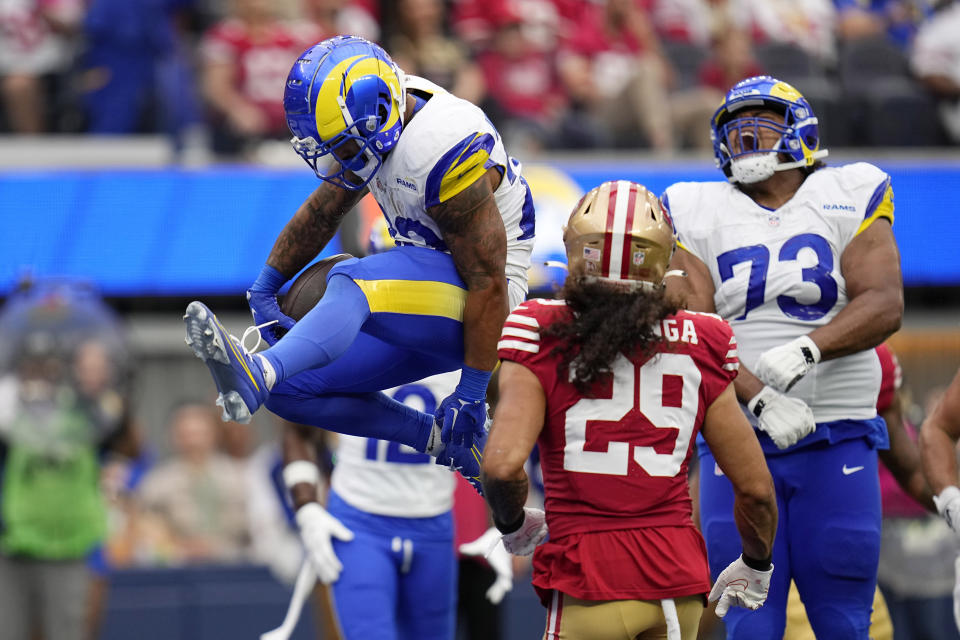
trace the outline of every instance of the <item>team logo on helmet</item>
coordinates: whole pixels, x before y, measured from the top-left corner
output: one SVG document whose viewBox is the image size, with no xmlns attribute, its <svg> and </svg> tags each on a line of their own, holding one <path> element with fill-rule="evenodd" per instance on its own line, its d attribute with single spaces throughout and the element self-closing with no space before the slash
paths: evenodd
<svg viewBox="0 0 960 640">
<path fill-rule="evenodd" d="M 583 197 L 570 215 L 563 237 L 571 273 L 581 272 L 599 280 L 633 288 L 644 286 L 660 286 L 675 248 L 676 238 L 672 223 L 658 199 L 642 185 L 629 181 L 622 180 L 604 182 Z"/>
<path fill-rule="evenodd" d="M 301 54 L 288 75 L 284 96 L 284 107 L 294 149 L 311 167 L 319 178 L 351 190 L 361 190 L 368 184 L 382 164 L 385 156 L 398 142 L 402 128 L 406 102 L 404 75 L 384 50 L 376 44 L 355 36 L 338 36 L 319 43 Z"/>
</svg>

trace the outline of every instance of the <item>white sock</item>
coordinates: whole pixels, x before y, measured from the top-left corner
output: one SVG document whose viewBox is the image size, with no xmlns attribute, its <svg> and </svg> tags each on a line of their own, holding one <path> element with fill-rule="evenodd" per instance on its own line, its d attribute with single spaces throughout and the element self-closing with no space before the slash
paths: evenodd
<svg viewBox="0 0 960 640">
<path fill-rule="evenodd" d="M 260 354 L 255 354 L 254 357 L 257 358 L 260 365 L 263 371 L 265 384 L 268 390 L 272 389 L 276 381 L 276 373 L 273 366 L 265 357 Z"/>
</svg>

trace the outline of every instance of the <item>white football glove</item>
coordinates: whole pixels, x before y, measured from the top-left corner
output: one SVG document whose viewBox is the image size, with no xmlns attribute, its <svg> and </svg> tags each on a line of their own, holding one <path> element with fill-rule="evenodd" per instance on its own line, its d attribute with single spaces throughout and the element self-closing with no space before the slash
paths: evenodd
<svg viewBox="0 0 960 640">
<path fill-rule="evenodd" d="M 460 545 L 459 552 L 464 555 L 485 557 L 496 574 L 496 580 L 486 593 L 486 598 L 494 605 L 499 604 L 507 593 L 513 589 L 513 571 L 512 560 L 504 545 L 500 543 L 501 535 L 495 527 L 491 527 L 475 540 Z"/>
<path fill-rule="evenodd" d="M 804 335 L 780 346 L 769 349 L 761 354 L 753 370 L 754 374 L 766 384 L 781 392 L 786 392 L 818 363 L 821 357 L 819 348 L 808 336 Z"/>
<path fill-rule="evenodd" d="M 766 385 L 760 392 L 750 399 L 747 406 L 749 411 L 757 418 L 759 428 L 768 434 L 778 448 L 783 449 L 793 445 L 816 429 L 814 415 L 806 403 L 801 400 L 784 395 Z"/>
<path fill-rule="evenodd" d="M 741 556 L 721 572 L 708 597 L 711 602 L 719 599 L 716 609 L 716 616 L 724 618 L 730 606 L 738 606 L 753 610 L 760 608 L 766 600 L 773 569 L 773 564 L 767 571 L 758 571 L 746 566 Z"/>
<path fill-rule="evenodd" d="M 960 535 L 960 489 L 956 486 L 948 486 L 938 495 L 933 497 L 934 502 L 939 513 L 944 519 L 955 534 Z"/>
<path fill-rule="evenodd" d="M 332 547 L 332 537 L 344 541 L 351 541 L 355 535 L 336 518 L 328 513 L 321 505 L 315 502 L 310 502 L 297 509 L 296 518 L 307 554 L 313 564 L 319 580 L 324 584 L 330 584 L 337 581 L 343 568 Z"/>
<path fill-rule="evenodd" d="M 532 554 L 536 546 L 543 542 L 549 533 L 545 518 L 545 512 L 540 509 L 524 507 L 524 519 L 519 529 L 511 533 L 502 536 L 503 545 L 508 552 L 514 555 L 526 556 Z"/>
</svg>

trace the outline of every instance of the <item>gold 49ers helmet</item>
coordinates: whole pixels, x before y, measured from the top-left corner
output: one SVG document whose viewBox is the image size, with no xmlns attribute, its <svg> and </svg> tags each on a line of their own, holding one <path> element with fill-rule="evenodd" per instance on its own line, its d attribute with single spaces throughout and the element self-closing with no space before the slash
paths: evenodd
<svg viewBox="0 0 960 640">
<path fill-rule="evenodd" d="M 593 189 L 580 200 L 569 219 L 563 235 L 570 273 L 579 273 L 606 282 L 633 287 L 661 285 L 677 242 L 672 221 L 658 199 L 642 185 L 628 181 L 606 181 Z"/>
</svg>

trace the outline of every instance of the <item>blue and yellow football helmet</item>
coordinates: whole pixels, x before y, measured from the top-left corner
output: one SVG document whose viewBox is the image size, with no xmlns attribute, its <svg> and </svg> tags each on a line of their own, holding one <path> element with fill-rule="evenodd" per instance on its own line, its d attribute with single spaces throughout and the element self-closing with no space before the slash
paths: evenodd
<svg viewBox="0 0 960 640">
<path fill-rule="evenodd" d="M 295 150 L 321 179 L 350 190 L 361 190 L 367 185 L 382 164 L 384 157 L 397 143 L 402 129 L 406 102 L 404 75 L 381 47 L 360 37 L 350 36 L 336 36 L 316 44 L 300 55 L 287 77 L 283 102 L 288 126 L 293 134 L 291 142 Z M 321 166 L 320 159 L 332 154 L 329 165 Z"/>
<path fill-rule="evenodd" d="M 809 103 L 797 89 L 787 83 L 768 76 L 757 76 L 740 81 L 730 89 L 711 120 L 711 134 L 717 166 L 722 169 L 730 181 L 749 184 L 767 179 L 776 171 L 812 166 L 819 159 L 827 156 L 828 151 L 820 148 L 820 141 L 818 121 Z M 762 117 L 737 118 L 737 112 L 746 109 L 767 109 L 783 115 L 784 123 Z M 761 136 L 761 130 L 771 130 L 777 134 L 777 141 L 770 147 L 760 148 L 760 141 L 769 136 Z M 784 162 L 781 156 L 786 156 L 790 159 Z"/>
</svg>

